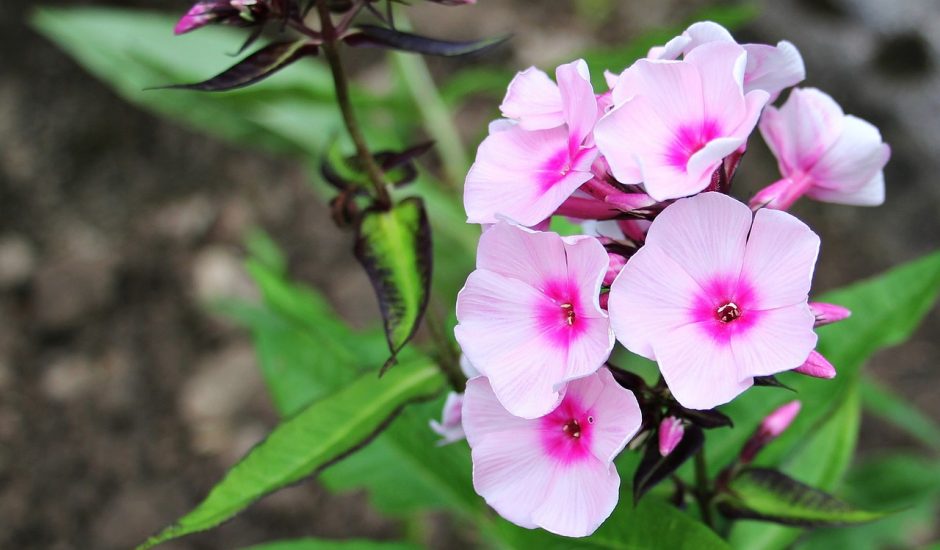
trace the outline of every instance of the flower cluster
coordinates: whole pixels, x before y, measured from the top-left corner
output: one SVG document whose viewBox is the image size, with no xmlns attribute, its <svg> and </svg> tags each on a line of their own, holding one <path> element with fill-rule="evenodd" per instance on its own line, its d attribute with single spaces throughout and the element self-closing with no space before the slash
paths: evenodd
<svg viewBox="0 0 940 550">
<path fill-rule="evenodd" d="M 683 421 L 660 410 L 648 419 L 643 397 L 618 383 L 617 368 L 608 363 L 616 341 L 632 352 L 657 362 L 671 399 L 684 410 L 707 410 L 731 401 L 761 378 L 788 370 L 830 379 L 836 370 L 817 351 L 814 327 L 849 316 L 844 307 L 807 301 L 820 241 L 810 228 L 785 210 L 803 195 L 822 201 L 861 205 L 879 205 L 885 195 L 882 171 L 890 152 L 873 125 L 844 113 L 832 99 L 816 89 L 793 89 L 779 109 L 769 105 L 805 77 L 801 55 L 791 43 L 739 45 L 721 25 L 703 21 L 616 75 L 607 72 L 608 92 L 594 91 L 586 62 L 579 60 L 556 68 L 555 80 L 533 67 L 513 78 L 501 107 L 504 118 L 493 122 L 466 180 L 464 200 L 469 222 L 484 224 L 475 269 L 458 297 L 456 339 L 479 374 L 470 380 L 465 394 L 448 400 L 450 427 L 436 426 L 447 442 L 462 428 L 472 449 L 474 487 L 495 510 L 512 522 L 569 536 L 588 536 L 610 515 L 617 500 L 619 479 L 612 460 L 640 430 L 656 430 L 660 454 L 669 455 L 683 437 Z M 782 178 L 754 195 L 749 206 L 728 195 L 735 170 L 756 127 L 778 160 Z M 583 222 L 585 235 L 563 237 L 547 230 L 553 215 Z"/>
</svg>

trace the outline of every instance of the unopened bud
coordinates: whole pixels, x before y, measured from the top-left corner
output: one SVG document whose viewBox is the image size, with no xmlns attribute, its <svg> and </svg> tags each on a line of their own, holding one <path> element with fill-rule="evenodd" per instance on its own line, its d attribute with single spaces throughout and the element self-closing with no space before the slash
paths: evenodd
<svg viewBox="0 0 940 550">
<path fill-rule="evenodd" d="M 801 402 L 795 400 L 778 407 L 763 420 L 758 428 L 746 443 L 740 454 L 740 463 L 749 464 L 767 444 L 781 435 L 790 425 L 801 409 Z"/>
<path fill-rule="evenodd" d="M 603 280 L 603 286 L 610 286 L 626 264 L 627 260 L 624 256 L 614 253 L 608 253 L 609 259 L 609 264 Z"/>
<path fill-rule="evenodd" d="M 837 373 L 834 367 L 826 358 L 813 349 L 803 364 L 792 371 L 798 373 L 817 378 L 827 379 L 831 379 L 835 377 Z"/>
<path fill-rule="evenodd" d="M 807 182 L 795 181 L 789 178 L 783 178 L 762 189 L 750 200 L 749 205 L 753 211 L 764 207 L 779 210 L 786 210 L 796 202 L 808 189 L 808 179 L 804 178 Z"/>
<path fill-rule="evenodd" d="M 669 455 L 677 446 L 682 440 L 684 433 L 684 427 L 681 420 L 675 417 L 665 417 L 660 424 L 658 432 L 658 445 L 659 453 L 664 457 Z"/>
<path fill-rule="evenodd" d="M 845 319 L 851 316 L 851 311 L 848 309 L 839 305 L 819 302 L 810 302 L 809 305 L 811 310 L 815 317 L 815 327 L 831 324 Z"/>
<path fill-rule="evenodd" d="M 434 420 L 429 421 L 430 428 L 442 438 L 438 443 L 439 446 L 455 442 L 465 438 L 465 434 L 462 425 L 462 416 L 463 394 L 459 394 L 451 391 L 448 395 L 443 408 L 441 423 Z"/>
</svg>

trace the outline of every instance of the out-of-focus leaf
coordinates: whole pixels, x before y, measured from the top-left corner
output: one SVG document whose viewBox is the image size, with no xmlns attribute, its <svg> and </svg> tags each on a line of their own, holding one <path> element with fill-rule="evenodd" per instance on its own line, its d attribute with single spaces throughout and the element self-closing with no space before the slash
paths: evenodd
<svg viewBox="0 0 940 550">
<path fill-rule="evenodd" d="M 861 388 L 862 403 L 865 410 L 885 420 L 914 437 L 929 448 L 940 452 L 940 428 L 937 423 L 926 416 L 911 404 L 894 394 L 884 386 L 868 378 L 863 378 Z"/>
<path fill-rule="evenodd" d="M 639 501 L 642 496 L 656 485 L 674 473 L 701 448 L 705 440 L 702 429 L 697 426 L 693 425 L 686 429 L 681 441 L 670 454 L 664 457 L 660 454 L 655 439 L 649 440 L 646 445 L 646 450 L 643 458 L 635 472 L 633 484 L 633 502 Z"/>
<path fill-rule="evenodd" d="M 225 477 L 193 511 L 143 544 L 141 548 L 149 548 L 166 541 L 213 527 L 233 516 L 264 495 L 309 476 L 361 446 L 377 433 L 406 403 L 436 393 L 443 385 L 443 378 L 432 362 L 422 361 L 414 364 L 404 364 L 381 379 L 370 373 L 336 393 L 311 405 L 296 415 L 280 424 L 266 439 L 251 450 Z"/>
<path fill-rule="evenodd" d="M 800 541 L 799 548 L 811 550 L 828 550 L 834 548 L 850 548 L 854 550 L 880 550 L 886 548 L 920 548 L 935 526 L 940 500 L 940 465 L 937 460 L 906 454 L 897 454 L 871 458 L 853 466 L 846 475 L 842 495 L 848 500 L 861 506 L 878 509 L 897 509 L 902 511 L 874 523 L 851 528 L 823 529 L 814 531 Z"/>
<path fill-rule="evenodd" d="M 387 48 L 426 55 L 447 56 L 458 56 L 481 52 L 495 47 L 508 39 L 507 37 L 469 41 L 450 41 L 431 38 L 380 26 L 363 24 L 357 26 L 357 32 L 348 35 L 343 39 L 348 45 L 356 47 L 374 47 Z"/>
<path fill-rule="evenodd" d="M 857 380 L 848 386 L 842 395 L 835 398 L 836 408 L 825 417 L 796 445 L 783 465 L 786 472 L 815 487 L 827 491 L 835 490 L 851 461 L 858 435 L 861 410 Z M 755 549 L 781 549 L 789 547 L 800 535 L 801 529 L 741 520 L 734 525 L 730 538 L 733 544 Z M 756 461 L 762 464 L 772 464 L 765 455 L 774 449 L 774 442 L 763 451 Z"/>
<path fill-rule="evenodd" d="M 827 493 L 796 480 L 776 470 L 765 468 L 748 468 L 738 473 L 729 485 L 730 493 L 723 494 L 716 500 L 719 510 L 728 517 L 754 519 L 804 527 L 845 525 L 868 522 L 884 517 L 884 513 L 857 509 Z"/>
<path fill-rule="evenodd" d="M 537 548 L 541 550 L 629 550 L 652 549 L 687 550 L 730 550 L 730 546 L 713 531 L 689 515 L 650 495 L 634 507 L 623 497 L 611 516 L 593 535 L 583 538 L 566 538 L 554 536 L 542 530 L 525 530 L 505 522 L 500 525 L 503 540 L 507 547 L 522 550 Z"/>
<path fill-rule="evenodd" d="M 431 279 L 432 257 L 430 228 L 423 201 L 415 196 L 403 200 L 388 210 L 372 208 L 364 212 L 357 229 L 355 252 L 356 257 L 368 273 L 378 299 L 382 313 L 391 356 L 385 364 L 383 370 L 394 364 L 397 354 L 412 337 L 426 309 Z"/>
<path fill-rule="evenodd" d="M 242 550 L 420 550 L 420 547 L 409 543 L 399 542 L 356 540 L 332 540 L 306 538 L 302 539 L 269 542 L 253 546 Z"/>
<path fill-rule="evenodd" d="M 175 89 L 216 92 L 232 90 L 248 86 L 264 79 L 285 68 L 303 57 L 316 55 L 319 47 L 304 40 L 272 43 L 257 50 L 226 70 L 211 78 L 197 83 L 189 84 L 177 84 L 165 86 L 166 89 Z"/>
</svg>

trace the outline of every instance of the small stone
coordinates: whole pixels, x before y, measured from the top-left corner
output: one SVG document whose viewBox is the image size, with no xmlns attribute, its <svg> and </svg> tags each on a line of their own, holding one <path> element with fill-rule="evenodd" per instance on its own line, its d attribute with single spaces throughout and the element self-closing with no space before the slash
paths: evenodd
<svg viewBox="0 0 940 550">
<path fill-rule="evenodd" d="M 17 235 L 6 235 L 0 238 L 0 289 L 7 289 L 16 287 L 28 281 L 34 273 L 36 264 L 36 254 L 30 243 L 25 239 Z"/>
<path fill-rule="evenodd" d="M 41 387 L 46 396 L 55 401 L 62 402 L 71 402 L 87 396 L 96 385 L 95 371 L 88 360 L 82 357 L 65 357 L 55 361 L 48 366 L 41 380 Z"/>
<path fill-rule="evenodd" d="M 217 300 L 234 298 L 252 301 L 257 301 L 259 297 L 257 289 L 243 266 L 243 259 L 227 248 L 218 246 L 213 246 L 205 249 L 195 258 L 193 266 L 193 288 L 197 299 L 204 303 L 210 303 Z"/>
<path fill-rule="evenodd" d="M 151 226 L 156 233 L 167 238 L 186 242 L 195 240 L 205 234 L 217 216 L 217 212 L 212 203 L 208 198 L 202 195 L 197 195 L 167 205 L 158 209 L 152 219 Z"/>
</svg>

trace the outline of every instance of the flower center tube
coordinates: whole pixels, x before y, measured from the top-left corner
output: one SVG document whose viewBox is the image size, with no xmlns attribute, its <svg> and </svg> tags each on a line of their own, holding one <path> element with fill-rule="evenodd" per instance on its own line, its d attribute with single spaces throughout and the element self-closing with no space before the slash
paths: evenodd
<svg viewBox="0 0 940 550">
<path fill-rule="evenodd" d="M 720 306 L 715 311 L 715 317 L 723 323 L 729 323 L 737 319 L 741 316 L 741 311 L 737 304 L 733 302 L 728 302 Z"/>
</svg>

